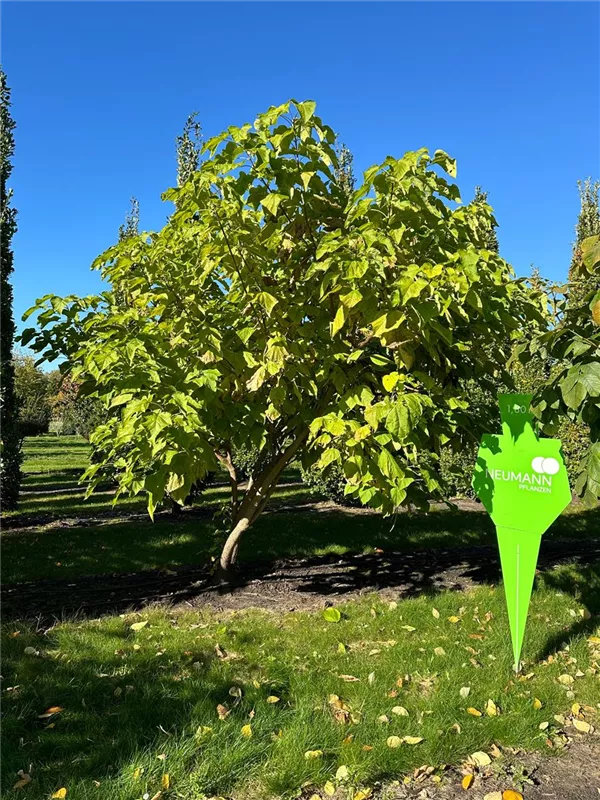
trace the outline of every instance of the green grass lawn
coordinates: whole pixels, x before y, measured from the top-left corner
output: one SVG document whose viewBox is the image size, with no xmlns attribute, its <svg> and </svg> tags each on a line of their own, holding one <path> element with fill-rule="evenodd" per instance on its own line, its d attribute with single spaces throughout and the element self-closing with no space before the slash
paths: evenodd
<svg viewBox="0 0 600 800">
<path fill-rule="evenodd" d="M 504 597 L 499 589 L 483 588 L 465 594 L 447 593 L 389 604 L 374 596 L 342 606 L 340 622 L 326 622 L 321 613 L 276 616 L 267 612 L 238 612 L 219 617 L 211 612 L 176 613 L 159 610 L 86 622 L 64 622 L 42 635 L 23 623 L 6 626 L 3 648 L 5 687 L 3 775 L 7 797 L 19 771 L 33 764 L 33 783 L 26 790 L 29 797 L 44 798 L 63 786 L 68 789 L 68 800 L 136 800 L 159 791 L 165 773 L 171 787 L 162 797 L 196 800 L 217 794 L 241 798 L 291 797 L 306 782 L 320 796 L 341 765 L 347 767 L 351 785 L 370 787 L 375 780 L 398 776 L 424 764 L 436 767 L 457 762 L 494 744 L 544 749 L 568 723 L 555 716 L 568 714 L 573 702 L 589 706 L 584 718 L 598 724 L 600 641 L 582 628 L 582 605 L 558 589 L 562 582 L 571 587 L 576 574 L 560 568 L 541 581 L 533 598 L 526 640 L 523 677 L 513 677 Z M 500 709 L 500 715 L 488 717 L 489 699 Z M 218 705 L 226 706 L 227 718 L 219 720 Z M 148 623 L 138 632 L 130 627 L 139 620 Z M 47 717 L 40 717 L 54 706 L 63 709 Z M 418 738 L 391 748 L 406 736 Z M 460 687 L 469 687 L 468 697 L 460 696 Z M 474 717 L 468 707 L 483 713 Z"/>
<path fill-rule="evenodd" d="M 570 731 L 572 703 L 586 706 L 581 719 L 600 727 L 600 564 L 569 565 L 539 575 L 533 596 L 523 654 L 523 676 L 514 677 L 503 589 L 486 586 L 467 592 L 442 592 L 390 603 L 375 594 L 340 606 L 341 620 L 328 623 L 320 612 L 287 614 L 150 609 L 136 614 L 106 616 L 96 620 L 65 620 L 46 631 L 21 621 L 3 625 L 3 784 L 5 795 L 45 799 L 64 786 L 68 800 L 141 800 L 147 798 L 199 800 L 219 795 L 238 800 L 325 796 L 336 786 L 344 800 L 377 781 L 397 778 L 426 763 L 443 775 L 442 764 L 458 764 L 475 751 L 490 751 L 492 744 L 549 750 L 561 746 L 560 730 Z M 206 513 L 157 520 L 127 519 L 128 506 L 119 507 L 120 518 L 69 527 L 41 525 L 5 531 L 2 538 L 2 571 L 4 583 L 206 563 L 223 542 L 208 511 L 226 496 L 218 485 L 200 499 Z M 307 505 L 312 499 L 293 470 L 241 548 L 241 561 L 279 557 L 488 544 L 496 539 L 485 513 L 437 510 L 385 520 L 376 515 Z M 74 437 L 44 438 L 26 442 L 26 494 L 18 515 L 29 517 L 44 509 L 59 517 L 83 517 L 107 510 L 108 491 L 85 512 L 76 480 L 85 466 L 88 445 Z M 577 540 L 597 536 L 598 511 L 578 513 L 572 509 L 557 522 L 549 536 Z M 32 781 L 22 790 L 12 790 L 20 771 L 31 767 Z M 148 622 L 138 631 L 130 629 L 134 622 Z M 490 700 L 501 713 L 489 716 Z"/>
</svg>

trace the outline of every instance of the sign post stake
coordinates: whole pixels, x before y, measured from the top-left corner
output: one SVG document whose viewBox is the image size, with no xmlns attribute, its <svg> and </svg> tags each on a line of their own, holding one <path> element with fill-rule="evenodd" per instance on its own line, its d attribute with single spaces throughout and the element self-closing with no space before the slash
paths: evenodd
<svg viewBox="0 0 600 800">
<path fill-rule="evenodd" d="M 515 673 L 520 671 L 520 657 L 542 535 L 572 500 L 568 478 L 560 448 L 561 442 L 556 439 L 538 439 L 532 425 L 532 415 L 530 411 L 531 395 L 505 394 L 499 396 L 502 427 L 502 434 L 485 434 L 482 439 L 473 476 L 473 488 L 494 522 L 496 527 L 513 650 Z"/>
</svg>

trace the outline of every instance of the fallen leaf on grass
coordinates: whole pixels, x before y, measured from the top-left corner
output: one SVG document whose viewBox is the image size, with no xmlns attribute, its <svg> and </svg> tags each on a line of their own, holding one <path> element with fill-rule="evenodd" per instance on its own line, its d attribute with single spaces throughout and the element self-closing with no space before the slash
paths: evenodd
<svg viewBox="0 0 600 800">
<path fill-rule="evenodd" d="M 148 625 L 148 621 L 146 620 L 147 621 L 142 621 L 134 623 L 129 628 L 133 631 L 138 631 L 142 629 L 147 625 Z"/>
<path fill-rule="evenodd" d="M 356 792 L 353 796 L 352 800 L 366 800 L 372 796 L 372 791 L 371 787 L 366 789 L 361 789 Z"/>
<path fill-rule="evenodd" d="M 170 787 L 170 778 L 169 774 L 163 774 L 161 780 L 161 785 L 163 790 L 168 790 Z"/>
<path fill-rule="evenodd" d="M 409 716 L 409 711 L 408 713 L 407 709 L 402 706 L 396 706 L 392 708 L 392 713 L 401 716 Z"/>
<path fill-rule="evenodd" d="M 432 614 L 435 619 L 439 619 L 440 617 L 440 613 L 436 608 L 432 608 Z"/>
<path fill-rule="evenodd" d="M 226 719 L 229 714 L 230 714 L 230 710 L 224 705 L 220 704 L 218 704 L 216 708 L 219 719 L 222 720 Z"/>
<path fill-rule="evenodd" d="M 488 716 L 498 716 L 499 712 L 498 708 L 495 703 L 492 699 L 488 699 L 485 710 Z"/>
<path fill-rule="evenodd" d="M 533 703 L 533 708 L 536 710 L 540 710 L 543 706 L 542 702 L 537 698 L 534 698 Z"/>
<path fill-rule="evenodd" d="M 387 738 L 386 743 L 388 747 L 394 749 L 399 747 L 402 743 L 402 739 L 398 736 L 391 736 Z"/>
<path fill-rule="evenodd" d="M 448 621 L 454 624 L 458 623 L 460 621 L 460 617 L 456 616 L 450 616 L 449 618 L 448 616 Z"/>
<path fill-rule="evenodd" d="M 342 765 L 337 769 L 335 777 L 337 781 L 344 781 L 348 779 L 349 775 L 349 771 L 347 766 Z"/>
<path fill-rule="evenodd" d="M 17 774 L 21 777 L 13 786 L 13 789 L 20 789 L 25 787 L 32 780 L 30 775 L 26 773 L 22 770 L 19 770 Z"/>
<path fill-rule="evenodd" d="M 62 800 L 66 797 L 67 793 L 67 789 L 64 787 L 62 787 L 55 792 L 54 792 L 51 796 L 53 800 Z"/>
<path fill-rule="evenodd" d="M 323 787 L 325 794 L 329 796 L 333 796 L 334 795 L 336 791 L 336 787 L 335 786 L 331 781 L 327 781 Z"/>
<path fill-rule="evenodd" d="M 407 736 L 405 736 L 401 738 L 403 742 L 409 745 L 415 745 L 423 741 L 423 737 Z"/>
<path fill-rule="evenodd" d="M 574 683 L 574 679 L 571 675 L 567 674 L 563 674 L 558 677 L 558 681 L 563 685 L 570 685 Z"/>
<path fill-rule="evenodd" d="M 271 695 L 267 697 L 266 702 L 269 704 L 274 704 L 280 702 L 280 698 L 279 697 L 274 695 Z"/>
<path fill-rule="evenodd" d="M 322 615 L 326 622 L 331 622 L 336 623 L 341 620 L 341 615 L 340 611 L 336 608 L 331 607 L 323 610 Z"/>
<path fill-rule="evenodd" d="M 48 718 L 65 710 L 64 708 L 59 706 L 54 706 L 49 708 L 42 714 L 37 717 L 41 719 Z"/>
<path fill-rule="evenodd" d="M 316 750 L 309 750 L 304 753 L 304 758 L 307 760 L 313 760 L 321 758 L 323 755 L 323 751 L 318 749 Z"/>
<path fill-rule="evenodd" d="M 251 724 L 247 724 L 241 727 L 241 735 L 245 738 L 251 738 L 253 734 Z"/>
<path fill-rule="evenodd" d="M 592 644 L 600 644 L 600 636 L 597 636 L 593 635 L 589 637 L 587 641 Z"/>
<path fill-rule="evenodd" d="M 342 674 L 337 677 L 347 682 L 356 682 L 360 681 L 360 679 L 356 677 L 351 675 Z"/>
<path fill-rule="evenodd" d="M 538 728 L 543 731 L 547 729 L 549 727 L 549 723 L 548 721 L 544 721 L 539 724 Z"/>
<path fill-rule="evenodd" d="M 468 773 L 470 774 L 465 775 L 461 781 L 461 785 L 464 790 L 468 790 L 471 786 L 473 783 L 474 779 L 474 775 L 472 773 Z"/>
<path fill-rule="evenodd" d="M 434 652 L 435 655 L 440 656 L 445 656 L 446 654 L 445 650 L 441 647 L 436 647 L 433 652 Z"/>
<path fill-rule="evenodd" d="M 460 689 L 459 693 L 462 698 L 466 698 L 470 693 L 470 688 L 469 686 L 465 686 Z"/>
<path fill-rule="evenodd" d="M 477 709 L 473 707 L 470 707 L 466 709 L 467 713 L 471 715 L 476 717 L 480 717 L 482 716 L 482 712 Z"/>
</svg>

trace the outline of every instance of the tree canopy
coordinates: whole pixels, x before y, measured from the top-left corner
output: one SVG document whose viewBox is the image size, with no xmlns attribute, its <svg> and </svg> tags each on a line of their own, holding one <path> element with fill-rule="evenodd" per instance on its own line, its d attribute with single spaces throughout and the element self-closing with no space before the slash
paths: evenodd
<svg viewBox="0 0 600 800">
<path fill-rule="evenodd" d="M 91 438 L 103 457 L 86 472 L 92 486 L 110 469 L 117 475 L 120 492 L 146 492 L 151 515 L 166 493 L 183 501 L 193 482 L 223 463 L 232 481 L 231 533 L 221 561 L 228 567 L 240 536 L 261 511 L 286 464 L 299 455 L 305 466 L 341 464 L 347 481 L 346 493 L 388 514 L 405 502 L 420 504 L 445 494 L 439 471 L 439 448 L 478 439 L 496 410 L 474 406 L 465 379 L 491 389 L 504 373 L 512 334 L 533 321 L 543 324 L 542 303 L 487 244 L 495 222 L 487 202 L 461 205 L 454 160 L 440 149 L 431 156 L 426 149 L 387 159 L 365 171 L 362 185 L 349 195 L 341 183 L 335 133 L 315 113 L 315 103 L 291 101 L 259 115 L 253 125 L 233 126 L 204 144 L 199 165 L 183 185 L 162 195 L 177 207 L 161 231 L 124 239 L 93 262 L 113 290 L 85 298 L 46 296 L 37 303 L 39 328 L 26 330 L 22 339 L 48 360 L 66 354 L 66 367 L 86 392 L 121 412 L 99 427 Z M 261 454 L 244 494 L 240 493 L 231 457 L 233 448 L 256 447 Z M 114 303 L 116 291 L 128 297 L 127 305 Z"/>
<path fill-rule="evenodd" d="M 565 296 L 558 304 L 556 325 L 550 330 L 517 347 L 514 354 L 526 364 L 533 359 L 550 361 L 553 366 L 548 379 L 536 396 L 534 410 L 542 422 L 545 432 L 552 435 L 565 420 L 585 427 L 589 434 L 580 463 L 575 488 L 587 506 L 595 504 L 600 496 L 600 236 L 590 236 L 579 244 L 578 268 Z"/>
</svg>

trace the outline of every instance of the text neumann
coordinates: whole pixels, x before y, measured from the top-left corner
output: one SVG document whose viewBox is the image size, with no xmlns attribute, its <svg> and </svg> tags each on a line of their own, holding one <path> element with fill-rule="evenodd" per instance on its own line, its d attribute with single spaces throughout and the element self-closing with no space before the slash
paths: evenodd
<svg viewBox="0 0 600 800">
<path fill-rule="evenodd" d="M 487 474 L 492 480 L 499 481 L 515 481 L 519 483 L 520 489 L 545 493 L 551 493 L 552 481 L 551 476 L 542 474 L 533 474 L 511 471 L 513 470 L 488 469 Z"/>
</svg>

